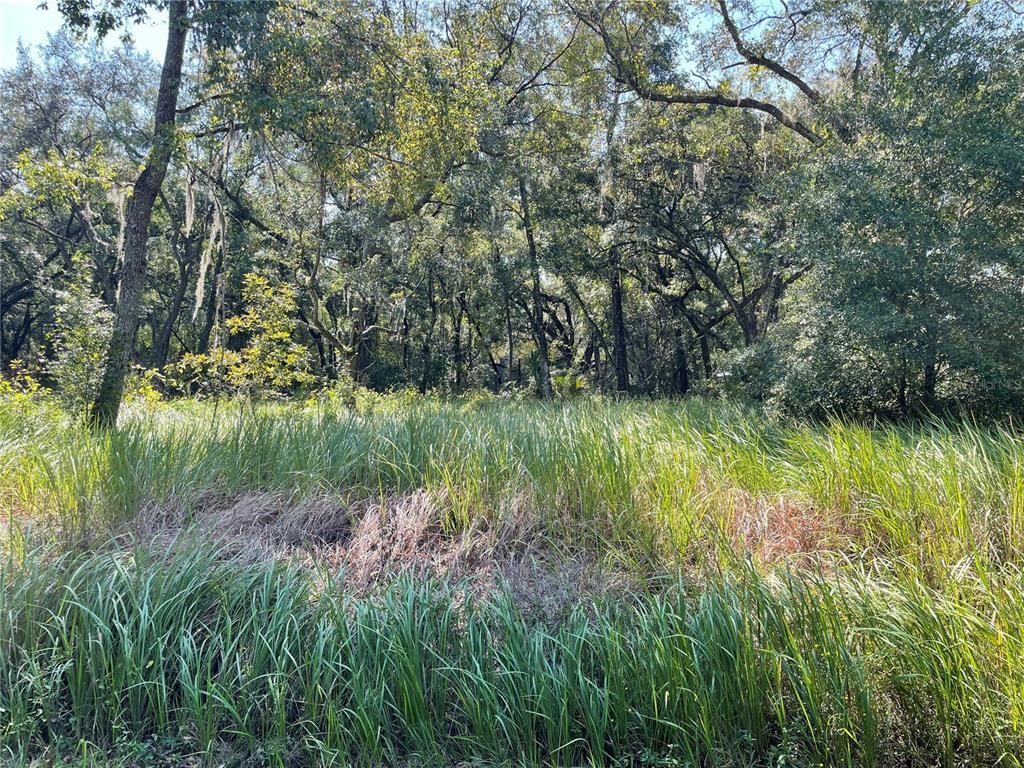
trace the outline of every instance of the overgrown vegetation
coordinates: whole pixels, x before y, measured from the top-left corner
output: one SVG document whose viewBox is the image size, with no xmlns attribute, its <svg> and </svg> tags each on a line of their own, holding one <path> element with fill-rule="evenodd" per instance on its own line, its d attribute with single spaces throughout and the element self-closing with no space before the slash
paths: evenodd
<svg viewBox="0 0 1024 768">
<path fill-rule="evenodd" d="M 909 427 L 798 423 L 717 402 L 614 403 L 586 400 L 556 405 L 483 397 L 455 402 L 359 391 L 348 397 L 263 405 L 237 401 L 134 404 L 118 432 L 94 432 L 38 395 L 9 397 L 0 411 L 0 498 L 11 516 L 3 581 L 1 740 L 12 757 L 82 749 L 146 759 L 242 760 L 245 756 L 285 765 L 361 762 L 616 763 L 756 765 L 1020 765 L 1022 752 L 1024 494 L 1024 446 L 1015 430 L 937 423 Z M 569 560 L 592 562 L 596 576 L 577 583 L 557 611 L 537 611 L 531 596 L 556 582 L 517 584 L 516 561 L 552 573 Z M 252 501 L 254 492 L 280 499 L 277 510 L 303 509 L 304 499 L 326 499 L 326 507 L 287 529 L 276 550 L 238 548 L 277 513 Z M 355 590 L 345 573 L 367 555 L 362 516 L 392 528 L 393 561 L 363 568 L 373 579 Z M 430 541 L 421 544 L 400 527 L 402 499 L 423 491 L 433 500 Z M 435 554 L 489 531 L 487 552 L 460 571 L 437 568 Z M 483 589 L 478 568 L 496 566 Z M 625 588 L 602 589 L 617 573 Z"/>
<path fill-rule="evenodd" d="M 378 390 L 584 392 L 666 395 L 737 393 L 797 415 L 913 416 L 966 409 L 987 417 L 1024 412 L 1022 336 L 1024 105 L 1019 84 L 1023 18 L 1005 0 L 826 0 L 805 4 L 735 0 L 425 2 L 397 12 L 384 2 L 90 2 L 60 3 L 75 36 L 65 31 L 0 75 L 0 371 L 21 366 L 52 387 L 90 396 L 95 419 L 112 422 L 134 365 L 160 372 L 151 381 L 163 394 L 295 394 L 343 379 Z M 157 62 L 131 48 L 89 42 L 146 14 L 166 25 L 171 56 Z M 96 335 L 59 331 L 70 285 L 95 317 Z M 68 362 L 92 357 L 103 348 L 93 385 L 60 376 Z"/>
<path fill-rule="evenodd" d="M 892 564 L 941 573 L 954 564 L 1016 562 L 1024 533 L 1024 449 L 1014 428 L 979 428 L 968 423 L 870 427 L 837 421 L 824 425 L 769 419 L 751 409 L 710 401 L 623 403 L 592 401 L 548 406 L 485 396 L 455 404 L 408 395 L 380 396 L 361 391 L 350 408 L 328 398 L 303 404 L 252 405 L 240 400 L 139 405 L 119 431 L 94 433 L 82 422 L 32 403 L 4 408 L 0 492 L 14 513 L 33 520 L 58 519 L 63 530 L 85 534 L 127 522 L 148 502 L 174 499 L 187 505 L 204 492 L 349 493 L 364 497 L 410 493 L 423 488 L 444 497 L 453 514 L 449 526 L 466 526 L 471 516 L 499 522 L 506 513 L 526 513 L 543 521 L 557 539 L 597 545 L 647 561 L 709 549 L 708 531 L 755 524 L 766 515 L 810 517 L 816 548 L 858 556 L 876 552 Z"/>
<path fill-rule="evenodd" d="M 506 600 L 455 608 L 449 591 L 405 580 L 372 600 L 357 600 L 293 567 L 227 565 L 205 550 L 164 559 L 137 550 L 115 558 L 107 553 L 43 563 L 33 556 L 11 561 L 0 572 L 0 582 L 10 606 L 1 619 L 3 742 L 18 755 L 59 738 L 145 750 L 152 737 L 173 738 L 176 752 L 216 754 L 227 743 L 234 755 L 253 753 L 270 764 L 405 763 L 579 764 L 734 765 L 1020 765 L 1024 635 L 1020 574 L 1013 570 L 993 581 L 966 580 L 954 593 L 942 594 L 911 578 L 897 583 L 836 576 L 771 579 L 749 572 L 714 577 L 694 595 L 681 590 L 636 597 L 632 603 L 576 610 L 555 629 L 533 624 Z"/>
<path fill-rule="evenodd" d="M 647 766 L 662 768 L 1024 768 L 1024 90 L 1024 15 L 1007 0 L 288 0 L 57 0 L 63 28 L 0 74 L 0 763 L 29 766 Z M 147 55 L 133 47 L 130 31 L 154 22 L 166 41 Z M 46 16 L 7 14 L 29 32 Z"/>
</svg>

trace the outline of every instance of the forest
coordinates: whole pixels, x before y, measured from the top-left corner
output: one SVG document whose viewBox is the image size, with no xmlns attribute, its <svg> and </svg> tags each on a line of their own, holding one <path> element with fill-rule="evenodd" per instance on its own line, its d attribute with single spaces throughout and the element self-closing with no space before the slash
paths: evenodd
<svg viewBox="0 0 1024 768">
<path fill-rule="evenodd" d="M 1016 0 L 234 0 L 0 0 L 0 36 L 15 25 L 24 39 L 0 67 L 0 764 L 30 768 L 452 768 L 1024 768 L 1024 7 Z"/>
<path fill-rule="evenodd" d="M 338 385 L 458 394 L 481 390 L 553 397 L 590 392 L 658 396 L 700 393 L 750 398 L 783 412 L 901 417 L 952 410 L 994 415 L 1021 411 L 1024 367 L 1022 170 L 1021 15 L 1011 2 L 820 0 L 801 8 L 768 2 L 457 3 L 97 3 L 61 0 L 68 27 L 35 50 L 19 50 L 17 64 L 0 76 L 0 214 L 3 224 L 1 367 L 8 378 L 30 377 L 110 422 L 124 393 L 148 386 L 165 396 L 239 394 L 273 398 Z M 116 38 L 123 25 L 146 14 L 167 16 L 167 52 L 161 64 Z"/>
</svg>

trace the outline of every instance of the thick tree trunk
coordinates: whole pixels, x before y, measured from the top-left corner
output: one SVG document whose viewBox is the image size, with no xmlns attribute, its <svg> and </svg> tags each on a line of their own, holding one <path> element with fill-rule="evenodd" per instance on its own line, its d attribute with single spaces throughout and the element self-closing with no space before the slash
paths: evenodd
<svg viewBox="0 0 1024 768">
<path fill-rule="evenodd" d="M 543 304 L 539 259 L 529 209 L 528 195 L 524 176 L 520 174 L 518 178 L 523 225 L 529 252 L 532 274 L 532 324 L 538 349 L 537 384 L 538 392 L 543 399 L 548 400 L 552 398 L 552 391 L 549 366 L 549 353 L 547 335 L 544 327 Z"/>
<path fill-rule="evenodd" d="M 125 217 L 124 259 L 113 328 L 107 352 L 103 378 L 91 411 L 91 419 L 99 425 L 110 426 L 116 424 L 138 324 L 147 260 L 147 242 L 154 204 L 161 188 L 170 158 L 185 46 L 188 30 L 187 3 L 171 1 L 168 5 L 168 36 L 155 113 L 153 144 L 145 165 L 134 186 Z"/>
<path fill-rule="evenodd" d="M 620 392 L 629 392 L 629 372 L 626 333 L 623 305 L 623 294 L 620 269 L 616 263 L 613 267 L 611 283 L 611 302 L 613 333 L 613 347 L 614 365 L 616 376 L 616 389 Z"/>
</svg>

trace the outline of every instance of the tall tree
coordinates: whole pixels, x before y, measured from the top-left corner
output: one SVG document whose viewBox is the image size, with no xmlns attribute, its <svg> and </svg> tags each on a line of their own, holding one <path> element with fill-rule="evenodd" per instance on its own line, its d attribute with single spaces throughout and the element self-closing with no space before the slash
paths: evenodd
<svg viewBox="0 0 1024 768">
<path fill-rule="evenodd" d="M 172 151 L 185 48 L 189 27 L 189 5 L 185 2 L 169 2 L 167 6 L 168 22 L 166 47 L 155 108 L 152 144 L 141 171 L 134 184 L 125 215 L 122 252 L 123 264 L 118 289 L 114 323 L 104 362 L 104 374 L 95 400 L 90 409 L 92 419 L 99 425 L 108 426 L 116 423 L 140 318 L 141 302 L 147 263 L 148 242 L 154 205 L 160 193 Z M 81 20 L 82 9 L 65 9 L 71 21 Z"/>
</svg>

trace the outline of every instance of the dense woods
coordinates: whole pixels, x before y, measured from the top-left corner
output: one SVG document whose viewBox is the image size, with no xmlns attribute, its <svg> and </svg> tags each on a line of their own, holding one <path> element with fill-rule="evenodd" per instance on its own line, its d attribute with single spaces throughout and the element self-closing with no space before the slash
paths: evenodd
<svg viewBox="0 0 1024 768">
<path fill-rule="evenodd" d="M 30 35 L 52 22 L 61 29 L 0 72 L 0 766 L 274 766 L 774 768 L 1024 768 L 1024 5 L 1014 0 L 56 0 L 15 20 Z"/>
<path fill-rule="evenodd" d="M 906 415 L 965 406 L 978 413 L 1020 411 L 1024 400 L 1024 110 L 1019 63 L 1024 49 L 1020 9 L 1002 0 L 645 1 L 261 2 L 67 2 L 58 3 L 69 26 L 0 74 L 0 368 L 14 382 L 41 381 L 103 422 L 115 419 L 124 390 L 176 394 L 245 393 L 263 397 L 358 384 L 381 390 L 532 392 L 547 399 L 587 391 L 642 394 L 738 393 L 790 412 Z M 162 63 L 117 40 L 125 21 L 147 15 L 166 21 L 167 49 Z"/>
</svg>

